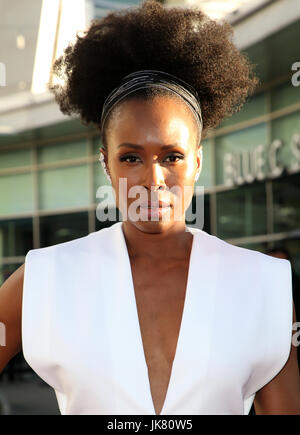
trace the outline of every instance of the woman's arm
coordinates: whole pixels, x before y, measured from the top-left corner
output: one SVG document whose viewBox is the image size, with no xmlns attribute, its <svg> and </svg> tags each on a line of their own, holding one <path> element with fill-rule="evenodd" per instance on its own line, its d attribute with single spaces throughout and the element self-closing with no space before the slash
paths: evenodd
<svg viewBox="0 0 300 435">
<path fill-rule="evenodd" d="M 280 372 L 267 384 L 257 392 L 254 401 L 255 413 L 258 415 L 272 415 L 287 414 L 300 415 L 300 380 L 297 356 L 297 348 L 293 345 L 291 345 L 291 351 L 287 362 Z M 295 308 L 293 308 L 293 323 L 296 322 Z"/>
<path fill-rule="evenodd" d="M 21 324 L 22 312 L 22 298 L 23 290 L 24 268 L 24 264 L 23 264 L 7 278 L 0 288 L 0 310 L 1 334 L 5 336 L 5 347 L 2 339 L 0 343 L 0 372 L 3 370 L 12 357 L 22 350 Z"/>
</svg>

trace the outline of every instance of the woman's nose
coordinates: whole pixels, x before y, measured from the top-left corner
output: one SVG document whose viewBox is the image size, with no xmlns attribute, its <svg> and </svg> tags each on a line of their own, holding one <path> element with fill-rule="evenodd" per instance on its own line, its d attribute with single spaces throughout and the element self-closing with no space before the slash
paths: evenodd
<svg viewBox="0 0 300 435">
<path fill-rule="evenodd" d="M 143 185 L 147 187 L 147 188 L 151 190 L 151 186 L 158 187 L 162 186 L 164 187 L 166 186 L 165 181 L 165 175 L 163 169 L 160 165 L 158 161 L 153 161 L 150 163 L 146 165 L 145 172 L 144 181 Z"/>
</svg>

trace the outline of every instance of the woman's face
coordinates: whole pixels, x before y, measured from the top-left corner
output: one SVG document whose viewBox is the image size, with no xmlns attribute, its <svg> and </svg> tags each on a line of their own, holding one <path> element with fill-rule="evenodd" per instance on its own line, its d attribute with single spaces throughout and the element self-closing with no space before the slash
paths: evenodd
<svg viewBox="0 0 300 435">
<path fill-rule="evenodd" d="M 123 220 L 129 221 L 140 230 L 151 233 L 163 231 L 174 226 L 185 226 L 185 212 L 191 202 L 194 190 L 195 174 L 201 163 L 199 149 L 196 145 L 197 137 L 197 124 L 192 113 L 185 103 L 172 98 L 164 97 L 156 97 L 150 101 L 136 99 L 125 102 L 113 113 L 107 138 L 107 155 L 104 151 L 105 162 L 115 193 L 116 203 L 122 214 Z M 164 202 L 168 205 L 160 209 L 147 209 L 148 201 L 155 205 L 155 200 Z"/>
</svg>

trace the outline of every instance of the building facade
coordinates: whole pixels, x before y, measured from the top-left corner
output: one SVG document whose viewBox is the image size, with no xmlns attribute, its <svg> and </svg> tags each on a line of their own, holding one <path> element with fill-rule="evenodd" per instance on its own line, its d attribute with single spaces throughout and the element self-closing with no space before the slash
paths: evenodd
<svg viewBox="0 0 300 435">
<path fill-rule="evenodd" d="M 246 103 L 241 111 L 228 118 L 203 141 L 203 168 L 197 186 L 204 186 L 204 230 L 234 244 L 263 252 L 268 248 L 281 244 L 289 250 L 295 271 L 300 275 L 300 73 L 299 41 L 300 37 L 300 10 L 299 17 L 281 25 L 250 45 L 245 42 L 241 48 L 256 65 L 261 83 L 256 92 Z M 10 100 L 11 108 L 0 106 L 0 284 L 19 266 L 23 263 L 28 250 L 52 245 L 83 236 L 111 224 L 98 221 L 96 213 L 98 205 L 97 190 L 100 185 L 109 185 L 99 161 L 99 130 L 81 125 L 79 120 L 65 117 L 58 110 L 51 96 L 37 97 L 34 101 L 23 99 L 19 106 Z M 261 14 L 271 14 L 272 4 L 244 19 L 232 23 L 242 41 L 243 33 L 239 26 L 254 26 Z M 101 18 L 108 10 L 110 2 L 96 1 L 88 11 Z M 8 130 L 12 125 L 19 125 L 17 132 Z M 118 2 L 119 6 L 127 6 L 129 2 Z M 20 89 L 20 98 L 24 96 L 24 89 Z"/>
</svg>

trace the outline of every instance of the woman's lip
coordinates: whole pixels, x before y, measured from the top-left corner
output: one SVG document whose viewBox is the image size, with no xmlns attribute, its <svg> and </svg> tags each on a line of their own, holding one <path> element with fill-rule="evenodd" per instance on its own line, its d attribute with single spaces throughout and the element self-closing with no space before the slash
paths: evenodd
<svg viewBox="0 0 300 435">
<path fill-rule="evenodd" d="M 142 205 L 139 207 L 143 208 L 154 209 L 160 209 L 170 207 L 172 206 L 170 205 L 154 206 L 146 206 L 148 205 L 144 206 Z"/>
<path fill-rule="evenodd" d="M 162 202 L 158 202 L 158 203 L 151 204 L 151 202 L 150 202 L 146 204 L 143 204 L 139 207 L 144 208 L 152 208 L 156 209 L 160 208 L 169 207 L 172 205 L 167 203 Z"/>
<path fill-rule="evenodd" d="M 170 213 L 170 210 L 171 206 L 165 206 L 163 207 L 152 208 L 150 207 L 140 207 L 140 216 L 143 218 L 147 218 L 147 220 L 150 218 L 157 217 L 159 218 L 164 216 L 167 214 L 165 213 Z"/>
</svg>

